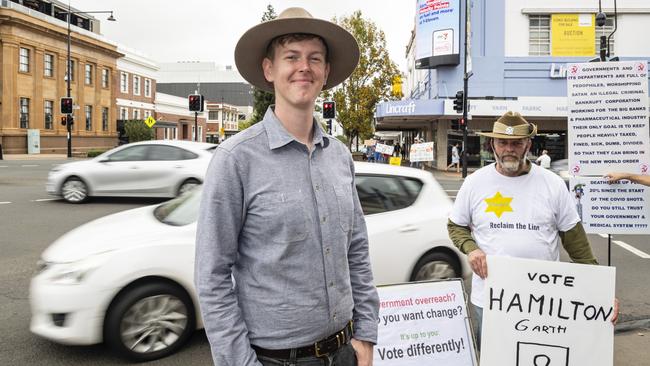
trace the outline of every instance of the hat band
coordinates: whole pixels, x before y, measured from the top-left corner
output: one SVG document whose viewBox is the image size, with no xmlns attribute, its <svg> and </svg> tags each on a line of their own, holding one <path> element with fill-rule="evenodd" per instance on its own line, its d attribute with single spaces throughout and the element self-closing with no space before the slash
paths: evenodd
<svg viewBox="0 0 650 366">
<path fill-rule="evenodd" d="M 530 136 L 531 132 L 530 128 L 532 126 L 528 124 L 524 124 L 513 126 L 509 126 L 497 121 L 498 122 L 494 122 L 493 129 L 493 133 L 501 134 L 511 136 L 520 136 L 525 137 Z"/>
</svg>

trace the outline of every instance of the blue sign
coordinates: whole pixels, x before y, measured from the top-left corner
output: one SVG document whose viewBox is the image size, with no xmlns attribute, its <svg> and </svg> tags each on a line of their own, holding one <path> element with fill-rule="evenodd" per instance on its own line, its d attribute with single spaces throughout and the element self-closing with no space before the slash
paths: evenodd
<svg viewBox="0 0 650 366">
<path fill-rule="evenodd" d="M 416 45 L 415 49 L 416 61 L 416 68 L 421 69 L 427 69 L 434 68 L 440 65 L 458 65 L 460 62 L 460 17 L 461 11 L 460 0 L 418 0 L 416 7 Z"/>
</svg>

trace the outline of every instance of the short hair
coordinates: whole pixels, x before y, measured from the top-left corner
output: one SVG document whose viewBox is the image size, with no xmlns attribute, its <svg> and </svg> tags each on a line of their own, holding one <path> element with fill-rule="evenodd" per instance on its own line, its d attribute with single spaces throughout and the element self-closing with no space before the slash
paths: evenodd
<svg viewBox="0 0 650 366">
<path fill-rule="evenodd" d="M 264 56 L 270 60 L 273 60 L 275 55 L 275 51 L 278 46 L 283 46 L 289 43 L 302 41 L 306 40 L 317 39 L 321 41 L 325 48 L 325 58 L 326 62 L 329 62 L 329 53 L 327 44 L 323 38 L 317 35 L 306 33 L 290 33 L 292 34 L 287 34 L 276 37 L 270 41 L 267 47 L 266 52 L 266 56 Z"/>
</svg>

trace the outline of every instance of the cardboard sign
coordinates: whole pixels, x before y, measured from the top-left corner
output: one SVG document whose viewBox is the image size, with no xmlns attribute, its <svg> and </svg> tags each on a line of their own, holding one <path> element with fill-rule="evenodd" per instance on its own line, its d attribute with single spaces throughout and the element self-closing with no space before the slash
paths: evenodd
<svg viewBox="0 0 650 366">
<path fill-rule="evenodd" d="M 567 74 L 568 112 L 569 173 L 577 176 L 592 175 L 603 175 L 612 170 L 632 172 L 638 174 L 648 170 L 650 159 L 648 127 L 648 84 L 647 61 L 608 62 L 569 64 Z"/>
<path fill-rule="evenodd" d="M 448 366 L 475 365 L 474 343 L 471 334 L 465 298 L 461 279 L 443 281 L 413 283 L 378 287 L 380 301 L 378 342 L 374 349 L 373 365 L 379 366 L 398 365 L 403 366 L 415 366 L 439 364 Z"/>
<path fill-rule="evenodd" d="M 390 157 L 389 164 L 392 165 L 401 166 L 401 157 Z"/>
<path fill-rule="evenodd" d="M 615 184 L 609 184 L 605 178 L 597 177 L 571 177 L 569 188 L 574 196 L 574 202 L 586 233 L 620 234 L 650 234 L 650 214 L 648 204 L 650 200 L 650 188 L 642 185 L 633 183 L 627 180 L 623 180 Z"/>
<path fill-rule="evenodd" d="M 427 142 L 425 143 L 413 144 L 410 149 L 409 156 L 409 160 L 413 162 L 428 161 L 434 161 L 434 155 L 433 148 L 434 150 L 433 142 Z"/>
<path fill-rule="evenodd" d="M 481 366 L 529 366 L 542 365 L 565 366 L 613 366 L 613 354 L 614 326 L 611 321 L 614 311 L 615 267 L 586 265 L 506 257 L 488 256 L 488 275 L 485 286 L 481 343 Z"/>
<path fill-rule="evenodd" d="M 378 143 L 377 142 L 375 149 L 375 151 L 383 154 L 392 155 L 394 150 L 394 146 Z"/>
</svg>

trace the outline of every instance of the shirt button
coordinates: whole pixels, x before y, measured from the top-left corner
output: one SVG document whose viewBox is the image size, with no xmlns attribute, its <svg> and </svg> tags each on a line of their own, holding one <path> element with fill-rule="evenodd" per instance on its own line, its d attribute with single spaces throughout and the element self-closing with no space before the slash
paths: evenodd
<svg viewBox="0 0 650 366">
<path fill-rule="evenodd" d="M 329 247 L 325 249 L 325 253 L 328 254 L 330 254 L 330 248 Z"/>
<path fill-rule="evenodd" d="M 326 221 L 326 216 L 322 217 L 322 222 L 325 223 Z"/>
<path fill-rule="evenodd" d="M 335 284 L 331 281 L 329 284 L 330 287 L 333 287 L 334 285 Z"/>
<path fill-rule="evenodd" d="M 320 187 L 317 183 L 315 186 L 315 190 L 318 191 L 319 191 Z"/>
</svg>

